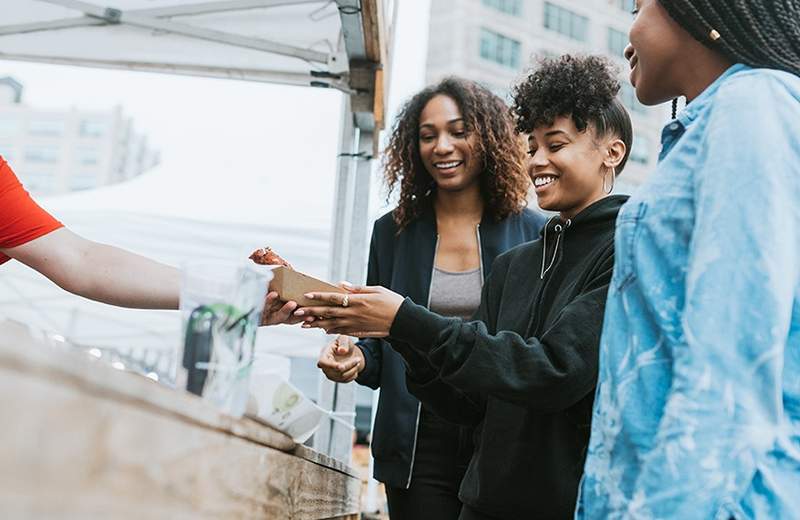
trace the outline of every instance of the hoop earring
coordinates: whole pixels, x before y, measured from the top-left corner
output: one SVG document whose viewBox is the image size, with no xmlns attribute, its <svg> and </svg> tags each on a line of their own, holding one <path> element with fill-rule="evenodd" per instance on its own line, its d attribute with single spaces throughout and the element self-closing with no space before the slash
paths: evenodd
<svg viewBox="0 0 800 520">
<path fill-rule="evenodd" d="M 611 183 L 609 187 L 607 187 L 606 182 L 606 176 L 604 173 L 603 180 L 603 188 L 604 192 L 608 195 L 612 192 L 614 188 L 616 175 L 615 168 L 611 166 L 610 170 L 612 174 L 611 181 Z"/>
</svg>

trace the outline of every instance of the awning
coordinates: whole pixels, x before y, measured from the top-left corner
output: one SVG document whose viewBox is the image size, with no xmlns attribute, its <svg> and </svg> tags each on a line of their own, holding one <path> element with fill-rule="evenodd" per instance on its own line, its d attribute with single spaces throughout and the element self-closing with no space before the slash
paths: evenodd
<svg viewBox="0 0 800 520">
<path fill-rule="evenodd" d="M 392 9 L 391 1 L 383 0 L 231 0 L 204 2 L 165 0 L 111 0 L 107 2 L 68 0 L 4 0 L 0 8 L 0 58 L 38 62 L 191 75 L 339 89 L 349 94 L 357 128 L 369 130 L 382 127 L 384 114 L 383 70 L 386 59 L 386 8 Z"/>
</svg>

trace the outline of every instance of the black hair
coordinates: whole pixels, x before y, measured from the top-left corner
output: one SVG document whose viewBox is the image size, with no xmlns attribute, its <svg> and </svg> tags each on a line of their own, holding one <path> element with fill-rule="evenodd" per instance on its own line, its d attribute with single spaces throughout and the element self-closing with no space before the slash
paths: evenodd
<svg viewBox="0 0 800 520">
<path fill-rule="evenodd" d="M 721 53 L 735 63 L 743 63 L 750 66 L 783 70 L 800 76 L 800 2 L 793 0 L 659 0 L 671 17 L 694 38 L 708 47 Z M 673 100 L 672 118 L 676 116 L 677 100 Z"/>
<path fill-rule="evenodd" d="M 574 56 L 566 54 L 560 57 L 540 60 L 537 68 L 531 71 L 523 81 L 514 87 L 512 110 L 516 120 L 516 131 L 529 134 L 537 127 L 552 124 L 556 117 L 563 116 L 571 117 L 577 129 L 582 133 L 591 124 L 598 136 L 603 137 L 612 134 L 620 138 L 626 146 L 625 155 L 616 169 L 617 175 L 623 170 L 630 154 L 633 130 L 629 114 L 617 96 L 620 89 L 616 68 L 605 58 L 598 56 Z"/>
<path fill-rule="evenodd" d="M 783 70 L 800 76 L 800 3 L 796 0 L 724 0 L 659 0 L 671 17 L 697 40 L 713 50 L 717 50 L 734 62 L 746 64 L 750 66 Z"/>
<path fill-rule="evenodd" d="M 435 184 L 430 174 L 423 165 L 419 147 L 420 117 L 427 103 L 438 95 L 444 95 L 455 101 L 461 111 L 467 132 L 477 134 L 474 153 L 476 158 L 482 161 L 483 171 L 479 178 L 481 191 L 487 213 L 499 220 L 522 211 L 527 204 L 526 197 L 530 182 L 524 166 L 524 145 L 514 130 L 514 126 L 506 105 L 498 96 L 476 82 L 456 77 L 447 77 L 437 84 L 429 86 L 416 94 L 404 105 L 396 119 L 384 156 L 385 178 L 390 194 L 396 187 L 400 188 L 399 203 L 393 214 L 399 232 L 420 214 L 427 199 L 425 195 Z"/>
</svg>

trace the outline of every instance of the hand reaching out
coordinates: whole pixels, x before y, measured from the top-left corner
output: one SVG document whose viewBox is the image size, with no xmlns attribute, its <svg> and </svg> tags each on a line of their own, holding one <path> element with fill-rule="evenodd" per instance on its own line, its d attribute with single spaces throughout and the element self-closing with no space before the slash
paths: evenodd
<svg viewBox="0 0 800 520">
<path fill-rule="evenodd" d="M 299 305 L 295 302 L 291 301 L 284 303 L 278 299 L 278 293 L 273 291 L 268 293 L 265 302 L 264 308 L 261 315 L 260 326 L 265 326 L 283 324 L 296 324 L 301 322 L 304 318 L 294 316 L 293 313 Z"/>
<path fill-rule="evenodd" d="M 380 286 L 369 286 L 365 287 L 349 287 L 349 294 L 331 293 L 311 293 L 304 295 L 308 298 L 329 305 L 304 307 L 295 311 L 294 316 L 304 319 L 303 328 L 322 328 L 328 333 L 346 334 L 358 337 L 384 337 L 388 335 L 397 313 L 404 300 L 402 296 Z"/>
<path fill-rule="evenodd" d="M 317 365 L 329 380 L 340 383 L 347 383 L 355 380 L 358 375 L 365 367 L 365 360 L 363 353 L 359 347 L 355 345 L 352 338 L 347 336 L 338 336 L 334 341 L 324 347 L 320 354 Z"/>
</svg>

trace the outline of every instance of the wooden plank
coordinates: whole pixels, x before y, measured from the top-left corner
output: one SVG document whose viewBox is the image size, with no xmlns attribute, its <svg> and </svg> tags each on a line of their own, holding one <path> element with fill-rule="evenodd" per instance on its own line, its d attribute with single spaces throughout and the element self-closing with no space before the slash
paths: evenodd
<svg viewBox="0 0 800 520">
<path fill-rule="evenodd" d="M 15 334 L 0 329 L 0 443 L 0 501 L 4 518 L 251 518 L 309 519 L 357 517 L 361 484 L 353 470 L 292 442 L 291 453 L 268 446 L 273 443 L 285 448 L 279 433 L 254 422 L 227 431 L 204 402 L 97 363 L 89 363 L 69 353 L 29 344 L 21 348 L 10 347 L 7 340 Z M 189 413 L 180 413 L 180 406 L 167 402 L 170 394 L 179 402 L 200 406 Z M 147 398 L 137 384 L 146 382 L 153 395 L 166 390 L 169 394 Z M 88 383 L 77 376 L 79 361 L 90 368 L 81 375 L 89 377 Z M 124 382 L 117 389 L 107 387 L 117 379 Z M 52 365 L 61 361 L 66 362 L 63 371 Z"/>
<path fill-rule="evenodd" d="M 137 374 L 118 371 L 100 361 L 78 352 L 45 347 L 19 329 L 5 323 L 0 326 L 0 366 L 37 374 L 44 379 L 57 379 L 91 392 L 121 401 L 135 403 L 152 409 L 158 413 L 177 416 L 196 424 L 232 434 L 283 451 L 293 451 L 296 445 L 287 435 L 251 419 L 235 419 L 221 412 L 210 404 L 191 394 L 166 387 Z"/>
</svg>

